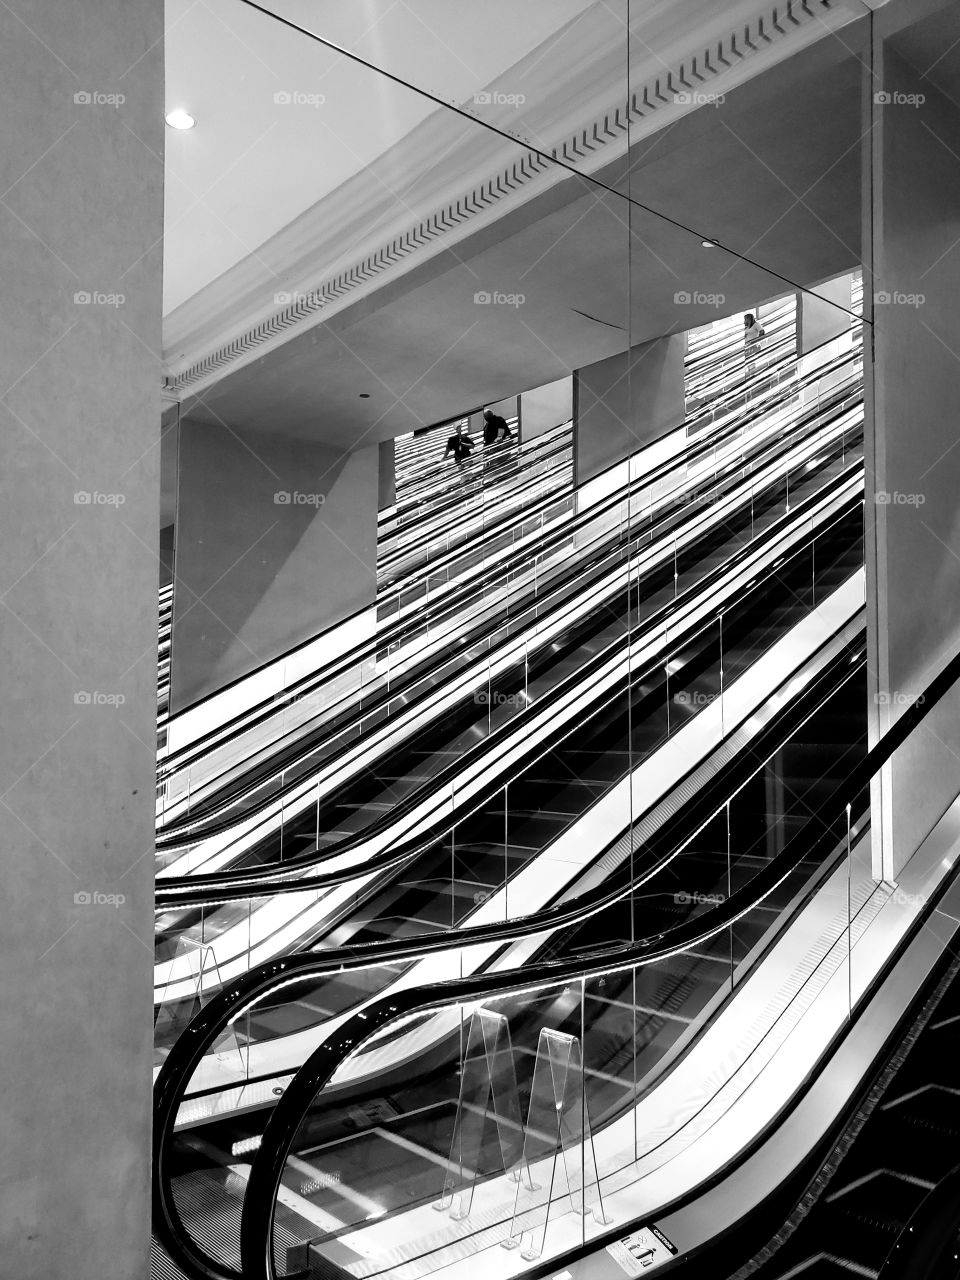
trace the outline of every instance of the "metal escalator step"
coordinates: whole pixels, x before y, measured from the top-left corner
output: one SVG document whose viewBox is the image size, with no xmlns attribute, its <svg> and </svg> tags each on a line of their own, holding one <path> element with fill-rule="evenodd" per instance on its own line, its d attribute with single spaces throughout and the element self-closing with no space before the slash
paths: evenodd
<svg viewBox="0 0 960 1280">
<path fill-rule="evenodd" d="M 876 1280 L 878 1271 L 843 1257 L 820 1251 L 784 1272 L 776 1274 L 775 1280 L 792 1280 L 796 1277 L 801 1277 L 805 1280 L 850 1280 L 851 1276 L 864 1277 L 868 1280 Z"/>
</svg>

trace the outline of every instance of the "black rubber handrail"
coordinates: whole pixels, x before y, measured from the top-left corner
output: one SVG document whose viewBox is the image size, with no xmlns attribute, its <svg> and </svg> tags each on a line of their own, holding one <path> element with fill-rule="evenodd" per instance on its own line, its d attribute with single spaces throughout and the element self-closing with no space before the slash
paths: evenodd
<svg viewBox="0 0 960 1280">
<path fill-rule="evenodd" d="M 396 1020 L 453 1003 L 517 994 L 570 980 L 582 980 L 663 960 L 680 951 L 699 946 L 740 919 L 779 887 L 803 857 L 788 847 L 746 884 L 708 914 L 688 921 L 674 929 L 623 947 L 599 948 L 576 958 L 525 966 L 520 969 L 445 981 L 428 988 L 411 988 L 383 997 L 348 1019 L 307 1060 L 284 1091 L 268 1119 L 247 1183 L 241 1222 L 241 1273 L 220 1264 L 199 1273 L 209 1280 L 276 1280 L 271 1239 L 276 1200 L 287 1158 L 305 1116 L 341 1064 L 377 1032 Z M 958 652 L 852 772 L 846 783 L 824 802 L 819 816 L 825 836 L 836 837 L 835 824 L 841 823 L 874 776 L 960 678 L 960 656 Z"/>
<path fill-rule="evenodd" d="M 304 764 L 317 751 L 316 738 L 330 733 L 334 726 L 326 724 L 315 733 L 298 740 L 291 758 L 273 756 L 268 763 L 254 772 L 260 779 L 251 783 L 247 774 L 225 793 L 219 802 L 196 817 L 186 816 L 157 835 L 157 846 L 165 851 L 187 850 L 203 838 L 228 830 L 239 820 L 250 816 L 250 810 L 238 816 L 230 811 L 241 797 L 279 778 L 281 783 L 259 802 L 265 804 L 279 799 L 285 791 L 300 785 L 302 778 L 283 781 L 285 773 L 299 764 Z M 636 531 L 623 538 L 615 537 L 609 546 L 598 549 L 591 565 L 572 569 L 551 585 L 552 602 L 546 606 L 536 605 L 538 621 L 549 618 L 570 604 L 564 594 L 575 582 L 579 589 L 610 570 L 609 557 L 620 554 L 632 543 L 639 545 L 643 533 Z M 766 441 L 757 451 L 770 453 L 763 465 L 770 465 L 805 440 L 814 436 L 860 401 L 860 392 L 841 387 L 825 408 L 819 409 L 815 421 L 797 436 L 778 437 L 775 442 Z M 690 501 L 689 490 L 656 514 L 656 519 L 647 521 L 646 535 L 653 541 L 655 524 L 667 525 L 679 516 L 696 513 L 697 504 Z M 421 690 L 403 704 L 405 710 L 436 698 L 435 689 L 431 686 Z M 364 717 L 372 715 L 379 704 L 396 699 L 396 689 L 379 694 L 363 712 Z M 735 490 L 743 478 L 736 474 L 721 482 L 719 490 Z M 558 532 L 566 539 L 571 534 L 568 525 Z M 775 487 L 777 480 L 771 479 L 763 492 Z M 704 487 L 711 489 L 718 487 L 712 482 L 705 482 Z M 502 644 L 514 643 L 514 637 L 507 637 Z M 229 815 L 217 819 L 218 812 Z M 665 536 L 663 529 L 655 538 Z"/>
<path fill-rule="evenodd" d="M 394 963 L 451 947 L 450 934 L 433 934 L 392 941 L 377 941 L 316 953 L 303 953 L 276 959 L 252 970 L 214 996 L 179 1037 L 161 1067 L 154 1089 L 154 1196 L 155 1230 L 173 1256 L 191 1248 L 179 1217 L 170 1185 L 169 1148 L 180 1106 L 200 1061 L 229 1025 L 247 1009 L 277 989 L 376 964 Z M 753 739 L 750 759 L 739 757 L 688 801 L 683 835 L 677 843 L 676 824 L 646 842 L 643 851 L 644 869 L 639 878 L 611 890 L 600 886 L 568 903 L 560 903 L 522 918 L 459 929 L 454 937 L 458 947 L 487 942 L 505 943 L 537 933 L 580 924 L 606 907 L 620 901 L 662 870 L 684 847 L 688 833 L 698 830 L 732 790 L 739 790 L 763 765 L 766 747 L 774 748 L 855 673 L 846 655 L 862 650 L 862 640 L 856 640 L 804 689 L 801 699 L 783 712 Z"/>
<path fill-rule="evenodd" d="M 461 777 L 466 763 L 466 755 L 446 764 L 425 784 L 403 797 L 390 811 L 373 820 L 365 829 L 321 850 L 313 850 L 280 863 L 226 870 L 208 874 L 164 877 L 156 881 L 155 904 L 159 910 L 172 906 L 202 905 L 216 899 L 259 896 L 277 891 L 282 884 L 291 882 L 287 892 L 339 883 L 354 877 L 360 871 L 382 869 L 416 853 L 438 838 L 442 829 L 435 825 L 425 834 L 374 856 L 359 867 L 346 868 L 341 879 L 324 879 L 316 884 L 299 877 L 303 870 L 348 854 L 393 826 L 422 801 L 424 792 L 441 790 Z M 750 541 L 646 619 L 644 630 L 653 630 L 685 603 L 707 590 L 757 551 L 756 544 Z M 808 510 L 824 500 L 831 491 L 848 485 L 856 467 L 843 472 L 778 518 L 764 534 L 771 538 L 796 521 L 803 521 Z M 623 643 L 622 639 L 599 651 L 549 691 L 552 701 L 586 680 L 610 659 L 611 651 Z M 504 741 L 518 730 L 518 718 L 504 721 L 475 746 L 470 755 L 496 753 Z M 827 521 L 821 533 L 863 500 L 858 493 Z M 845 441 L 836 443 L 830 453 L 834 455 Z M 802 547 L 787 554 L 801 554 Z"/>
</svg>

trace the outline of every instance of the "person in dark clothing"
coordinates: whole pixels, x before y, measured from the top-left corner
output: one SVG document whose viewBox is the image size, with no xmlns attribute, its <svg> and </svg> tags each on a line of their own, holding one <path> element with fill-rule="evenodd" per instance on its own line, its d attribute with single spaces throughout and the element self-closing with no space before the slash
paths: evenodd
<svg viewBox="0 0 960 1280">
<path fill-rule="evenodd" d="M 448 439 L 444 455 L 444 459 L 452 452 L 456 462 L 460 465 L 471 456 L 474 445 L 473 440 L 468 436 L 463 435 L 459 426 L 456 433 Z"/>
<path fill-rule="evenodd" d="M 484 445 L 490 445 L 498 441 L 512 438 L 512 433 L 505 419 L 488 408 L 483 414 L 484 422 Z"/>
</svg>

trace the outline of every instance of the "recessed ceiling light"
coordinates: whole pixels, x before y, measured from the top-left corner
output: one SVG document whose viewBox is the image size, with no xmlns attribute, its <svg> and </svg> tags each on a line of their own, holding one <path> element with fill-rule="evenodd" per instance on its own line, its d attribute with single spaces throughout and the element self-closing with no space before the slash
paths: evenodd
<svg viewBox="0 0 960 1280">
<path fill-rule="evenodd" d="M 707 248 L 712 247 L 716 247 L 717 242 L 715 241 L 705 239 L 701 241 L 702 246 Z"/>
<path fill-rule="evenodd" d="M 188 130 L 196 126 L 197 122 L 195 117 L 185 110 L 181 108 L 177 108 L 168 113 L 165 118 L 167 125 L 178 130 Z"/>
</svg>

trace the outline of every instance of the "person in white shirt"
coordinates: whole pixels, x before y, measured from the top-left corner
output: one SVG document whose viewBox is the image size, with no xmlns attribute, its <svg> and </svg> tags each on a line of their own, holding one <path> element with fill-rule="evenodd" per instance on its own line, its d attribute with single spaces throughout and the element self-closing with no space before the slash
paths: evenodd
<svg viewBox="0 0 960 1280">
<path fill-rule="evenodd" d="M 765 331 L 753 313 L 747 313 L 744 317 L 744 339 L 745 349 L 748 354 L 755 354 L 761 340 L 765 335 Z"/>
<path fill-rule="evenodd" d="M 744 341 L 745 375 L 748 380 L 756 370 L 756 358 L 761 349 L 761 341 L 765 336 L 765 331 L 761 326 L 756 316 L 752 313 L 746 313 L 744 317 Z"/>
</svg>

